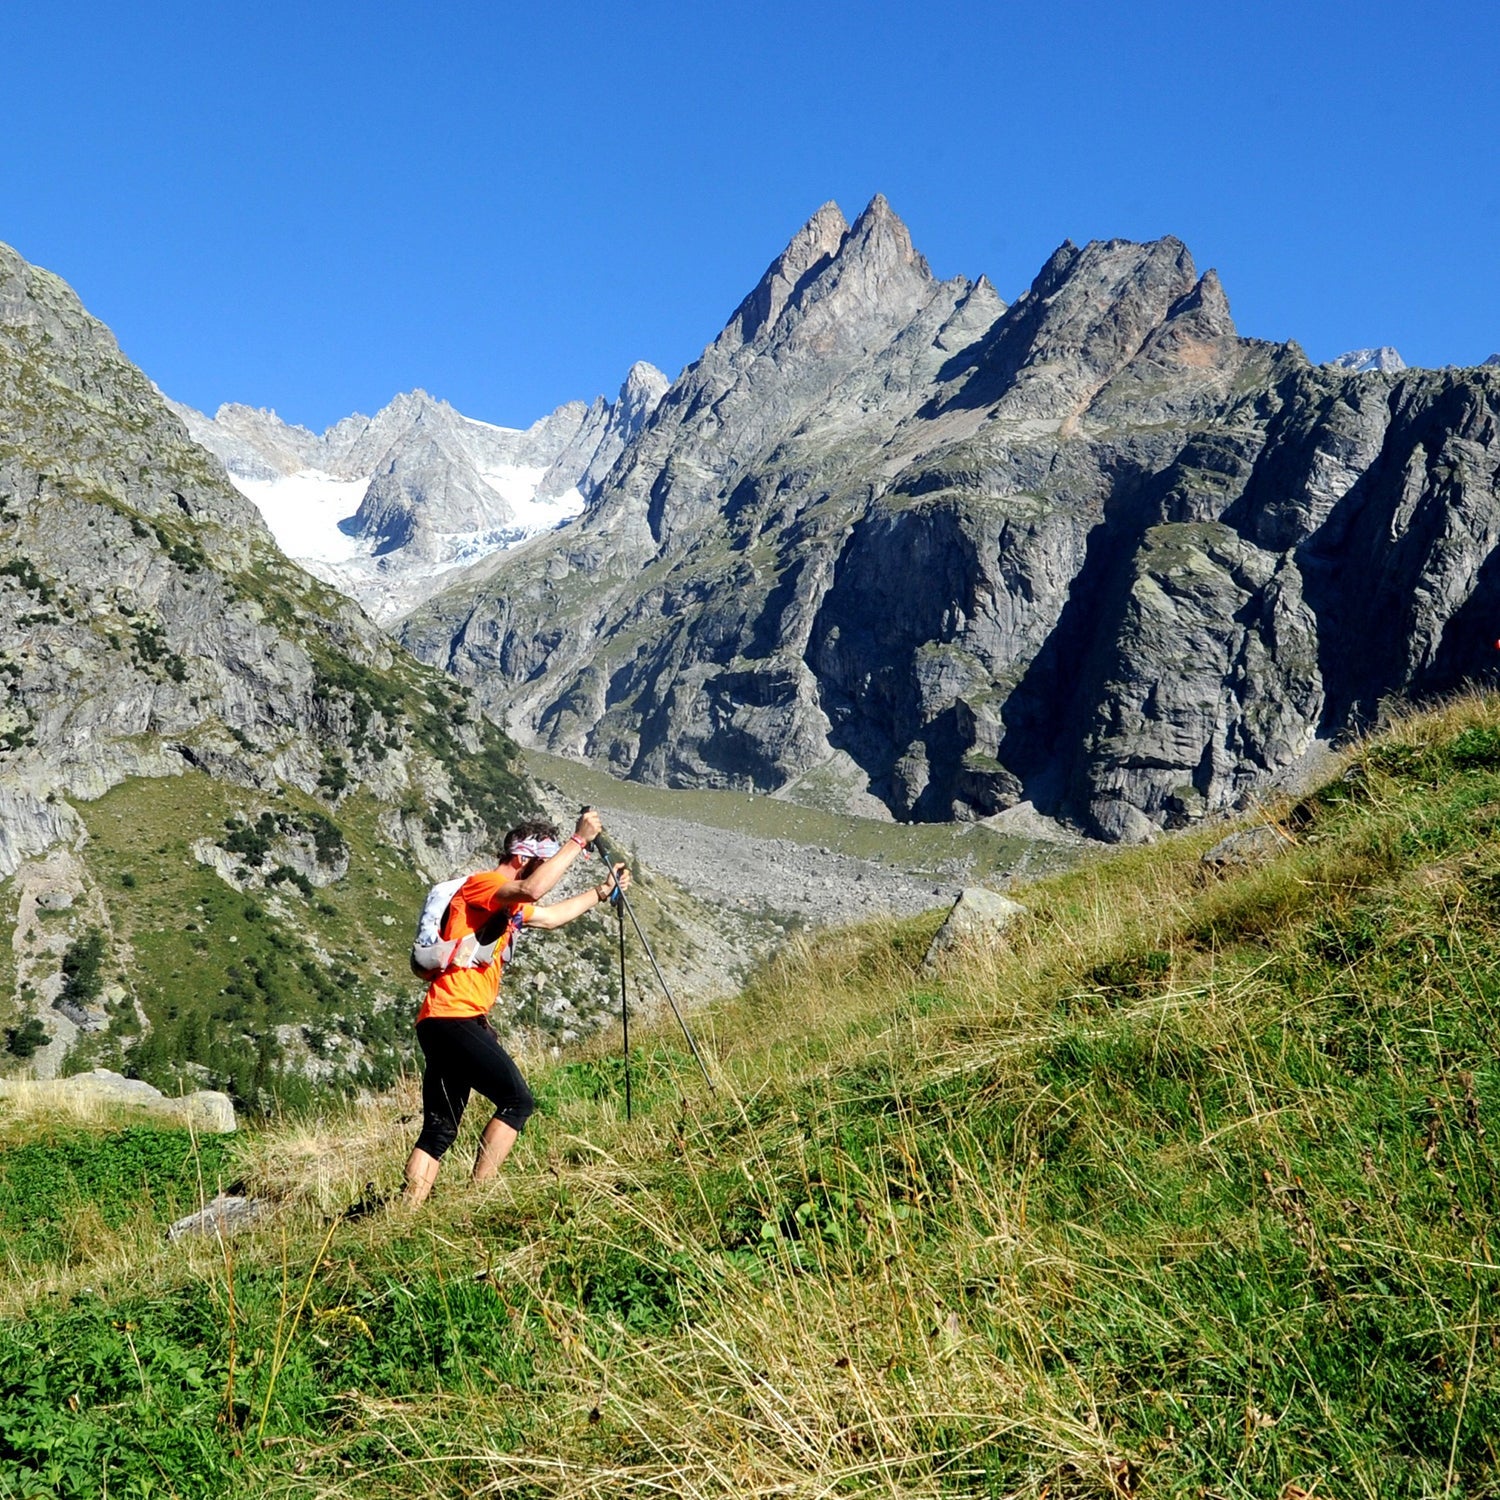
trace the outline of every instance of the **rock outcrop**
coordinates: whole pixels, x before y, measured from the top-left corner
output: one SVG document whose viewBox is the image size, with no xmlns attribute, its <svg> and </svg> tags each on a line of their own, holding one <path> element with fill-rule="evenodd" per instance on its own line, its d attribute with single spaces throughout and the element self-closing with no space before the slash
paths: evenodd
<svg viewBox="0 0 1500 1500">
<path fill-rule="evenodd" d="M 946 919 L 933 938 L 923 961 L 923 969 L 930 972 L 939 969 L 946 959 L 960 957 L 977 949 L 997 948 L 1004 942 L 1007 931 L 1027 914 L 1025 906 L 1001 894 L 982 887 L 969 887 L 961 891 Z"/>
<path fill-rule="evenodd" d="M 1296 767 L 1325 740 L 1371 720 L 1387 697 L 1443 690 L 1490 669 L 1496 632 L 1500 373 L 1488 370 L 1362 372 L 1310 364 L 1299 348 L 1239 337 L 1217 275 L 1199 272 L 1180 241 L 1065 243 L 1012 307 L 984 280 L 936 280 L 889 206 L 878 197 L 851 226 L 830 203 L 803 227 L 702 356 L 669 389 L 576 523 L 483 564 L 403 623 L 402 640 L 470 685 L 521 739 L 651 782 L 806 794 L 903 819 L 979 818 L 1028 802 L 1106 839 L 1135 839 L 1239 804 Z"/>
</svg>

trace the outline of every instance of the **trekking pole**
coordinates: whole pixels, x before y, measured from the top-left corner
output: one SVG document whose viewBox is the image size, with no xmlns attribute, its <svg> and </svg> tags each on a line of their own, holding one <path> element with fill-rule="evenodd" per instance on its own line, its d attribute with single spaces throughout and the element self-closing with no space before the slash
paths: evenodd
<svg viewBox="0 0 1500 1500">
<path fill-rule="evenodd" d="M 675 1016 L 698 1066 L 711 1093 L 716 1093 L 716 1088 L 690 1029 L 667 983 L 649 942 L 619 881 L 615 866 L 619 862 L 613 856 L 614 852 L 601 837 L 594 840 L 595 847 L 608 866 L 615 888 L 609 899 L 619 904 L 622 914 L 621 930 L 623 939 L 623 916 L 628 915 L 633 928 L 649 960 L 657 981 Z"/>
<path fill-rule="evenodd" d="M 629 902 L 621 890 L 620 897 L 623 907 L 650 962 L 658 982 L 674 1014 L 711 1093 L 716 1093 L 716 1088 L 693 1036 L 678 1005 L 669 988 L 654 954 Z"/>
<path fill-rule="evenodd" d="M 617 904 L 617 916 L 621 990 L 621 1006 L 625 1083 L 626 1116 L 628 1124 L 632 1117 L 632 1094 L 628 1021 L 628 995 L 627 991 L 625 915 L 623 905 Z"/>
</svg>

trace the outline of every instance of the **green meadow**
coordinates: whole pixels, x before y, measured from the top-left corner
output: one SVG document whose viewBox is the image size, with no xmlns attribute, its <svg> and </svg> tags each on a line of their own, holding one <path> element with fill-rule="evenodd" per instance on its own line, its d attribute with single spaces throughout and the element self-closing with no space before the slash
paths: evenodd
<svg viewBox="0 0 1500 1500">
<path fill-rule="evenodd" d="M 1000 946 L 922 967 L 941 914 L 801 938 L 761 969 L 738 996 L 693 1018 L 718 1087 L 709 1093 L 670 1025 L 633 1026 L 636 1118 L 626 1123 L 617 1036 L 527 1060 L 542 1107 L 498 1182 L 478 1191 L 464 1181 L 476 1116 L 426 1208 L 347 1216 L 368 1180 L 392 1190 L 415 1129 L 412 1084 L 336 1111 L 292 1113 L 223 1142 L 58 1119 L 0 1115 L 0 1497 L 825 1497 L 1474 1497 L 1500 1495 L 1500 699 L 1473 697 L 1404 721 L 1356 750 L 1322 789 L 1259 813 L 1287 836 L 1274 859 L 1219 876 L 1200 861 L 1222 826 L 1097 858 L 1022 891 L 1028 913 Z M 163 1242 L 169 1219 L 229 1183 L 275 1201 L 275 1212 L 231 1239 Z"/>
</svg>

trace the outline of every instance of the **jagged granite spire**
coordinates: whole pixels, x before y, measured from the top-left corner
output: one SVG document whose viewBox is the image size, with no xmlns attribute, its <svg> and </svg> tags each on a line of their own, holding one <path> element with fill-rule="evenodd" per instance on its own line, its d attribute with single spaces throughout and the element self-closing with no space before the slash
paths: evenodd
<svg viewBox="0 0 1500 1500">
<path fill-rule="evenodd" d="M 620 389 L 617 401 L 620 417 L 620 429 L 627 441 L 634 436 L 659 402 L 670 384 L 668 377 L 657 367 L 645 361 L 636 361 L 631 367 Z"/>
<path fill-rule="evenodd" d="M 932 273 L 925 258 L 914 249 L 908 228 L 894 212 L 884 195 L 876 194 L 850 228 L 842 251 L 851 257 L 867 261 L 879 269 L 912 268 L 921 278 L 931 280 Z"/>
<path fill-rule="evenodd" d="M 573 446 L 559 457 L 538 489 L 539 497 L 574 489 L 587 501 L 593 498 L 616 461 L 655 411 L 670 384 L 664 373 L 646 361 L 633 363 L 613 404 L 598 400 Z"/>
<path fill-rule="evenodd" d="M 752 341 L 762 330 L 776 321 L 788 301 L 804 280 L 826 266 L 837 253 L 849 226 L 837 204 L 831 201 L 822 206 L 801 228 L 767 270 L 756 287 L 737 308 L 720 337 L 719 343 L 744 345 Z"/>
</svg>

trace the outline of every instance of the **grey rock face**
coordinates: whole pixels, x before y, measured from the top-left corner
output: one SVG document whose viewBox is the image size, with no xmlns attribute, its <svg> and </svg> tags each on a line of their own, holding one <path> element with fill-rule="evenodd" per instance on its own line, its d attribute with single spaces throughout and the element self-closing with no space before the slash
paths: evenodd
<svg viewBox="0 0 1500 1500">
<path fill-rule="evenodd" d="M 1396 373 L 1408 368 L 1397 350 L 1390 346 L 1382 346 L 1374 349 L 1360 349 L 1347 352 L 1328 362 L 1328 367 L 1355 373 L 1369 372 Z"/>
<path fill-rule="evenodd" d="M 193 734 L 208 717 L 223 728 L 275 738 L 288 725 L 318 721 L 314 675 L 309 655 L 269 623 L 245 582 L 255 568 L 283 568 L 255 510 L 227 484 L 216 462 L 194 444 L 143 376 L 124 360 L 108 331 L 86 315 L 63 283 L 0 246 L 0 633 L 0 672 L 5 690 L 0 712 L 0 876 L 11 875 L 21 861 L 77 831 L 67 796 L 95 796 L 129 774 L 163 774 L 183 762 L 166 746 L 166 736 Z M 319 624 L 349 652 L 373 661 L 390 653 L 355 607 L 327 595 Z"/>
<path fill-rule="evenodd" d="M 575 524 L 482 566 L 402 624 L 403 641 L 471 684 L 522 739 L 654 782 L 776 791 L 835 765 L 854 807 L 875 798 L 896 818 L 987 817 L 1023 801 L 1105 838 L 1130 840 L 1237 805 L 1329 739 L 1370 719 L 1385 696 L 1443 690 L 1489 670 L 1500 601 L 1499 372 L 1315 369 L 1299 349 L 1240 338 L 1216 274 L 1199 274 L 1181 242 L 1064 244 L 1009 308 L 984 279 L 937 282 L 882 198 L 850 225 L 828 204 L 795 237 L 702 357 L 671 386 Z"/>
<path fill-rule="evenodd" d="M 1130 840 L 1148 836 L 1153 824 L 1180 825 L 1209 809 L 1229 805 L 1308 749 L 1323 706 L 1315 619 L 1304 603 L 1297 569 L 1246 543 L 1231 529 L 1213 521 L 1153 526 L 1141 539 L 1130 584 L 1075 768 L 1073 795 L 1087 801 L 1089 821 L 1108 837 Z M 1141 776 L 1141 769 L 1180 768 L 1181 780 L 1171 787 L 1163 775 Z"/>
</svg>

